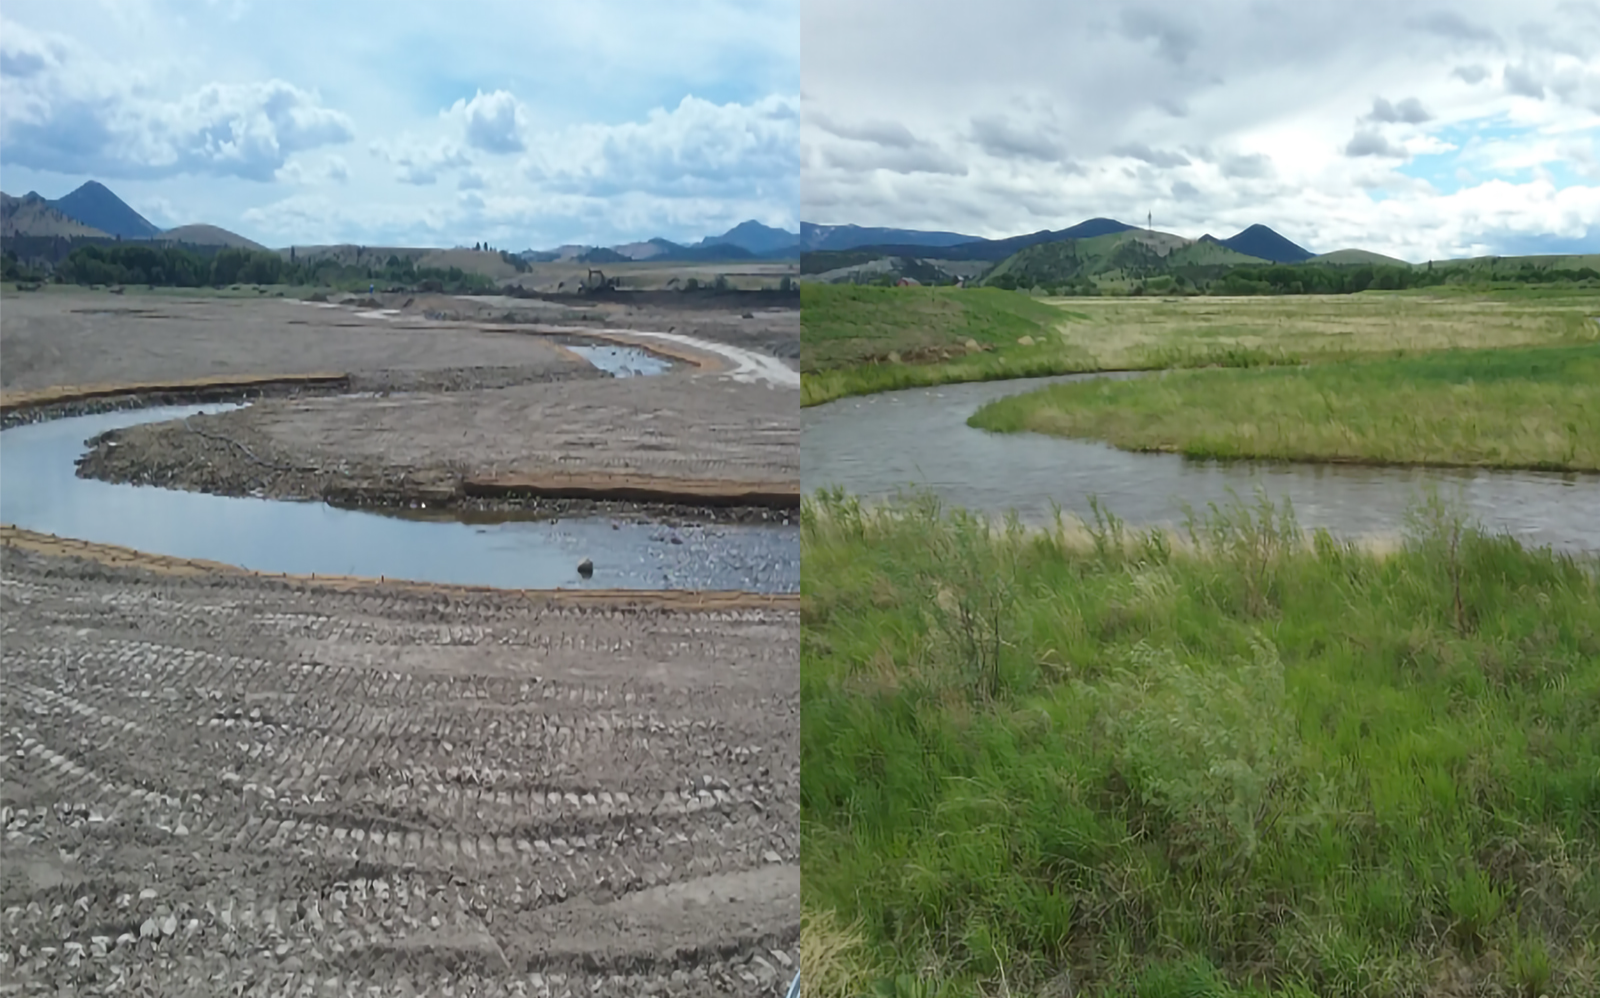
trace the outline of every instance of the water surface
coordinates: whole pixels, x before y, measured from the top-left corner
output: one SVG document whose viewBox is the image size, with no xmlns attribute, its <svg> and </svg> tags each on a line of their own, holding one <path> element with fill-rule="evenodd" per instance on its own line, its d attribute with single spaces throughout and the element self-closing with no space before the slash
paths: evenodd
<svg viewBox="0 0 1600 998">
<path fill-rule="evenodd" d="M 323 503 L 230 497 L 78 478 L 74 461 L 86 451 L 85 441 L 107 430 L 234 408 L 226 403 L 126 410 L 47 421 L 0 431 L 0 521 L 36 531 L 178 557 L 214 560 L 264 572 L 339 574 L 518 588 L 707 589 L 790 592 L 798 589 L 799 549 L 797 529 L 780 525 L 696 525 L 676 528 L 604 517 L 549 521 L 511 515 L 497 523 L 444 520 L 418 520 L 336 508 Z M 593 560 L 593 577 L 585 581 L 576 568 L 585 557 Z"/>
<path fill-rule="evenodd" d="M 930 489 L 950 504 L 996 514 L 1015 509 L 1025 522 L 1042 523 L 1049 519 L 1054 501 L 1065 512 L 1089 517 L 1089 496 L 1097 496 L 1112 513 L 1135 525 L 1182 524 L 1184 501 L 1203 511 L 1208 502 L 1226 503 L 1229 488 L 1248 501 L 1259 483 L 1274 500 L 1290 499 L 1302 527 L 1323 527 L 1343 536 L 1396 535 L 1404 531 L 1408 507 L 1430 485 L 1461 503 L 1488 529 L 1512 533 L 1526 542 L 1572 550 L 1600 551 L 1600 476 L 1535 472 L 1391 468 L 1249 462 L 1191 461 L 1180 456 L 1124 452 L 1100 443 L 1032 434 L 994 434 L 966 426 L 966 420 L 986 402 L 1050 384 L 1108 375 L 1072 375 L 1063 377 L 954 385 L 845 399 L 802 410 L 802 481 L 806 492 L 836 485 L 865 498 L 886 498 L 907 487 Z"/>
</svg>

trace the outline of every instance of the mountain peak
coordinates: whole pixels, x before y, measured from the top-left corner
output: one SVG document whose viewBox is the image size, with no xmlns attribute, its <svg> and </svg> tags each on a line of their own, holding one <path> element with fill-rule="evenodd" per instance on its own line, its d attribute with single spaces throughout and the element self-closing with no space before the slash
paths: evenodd
<svg viewBox="0 0 1600 998">
<path fill-rule="evenodd" d="M 1251 225 L 1232 237 L 1220 241 L 1224 246 L 1244 254 L 1277 263 L 1295 263 L 1311 258 L 1314 254 L 1291 241 L 1267 226 L 1258 223 Z"/>
<path fill-rule="evenodd" d="M 89 180 L 67 195 L 49 204 L 64 215 L 94 229 L 125 238 L 146 239 L 159 234 L 161 230 L 120 199 L 115 193 L 97 181 Z"/>
</svg>

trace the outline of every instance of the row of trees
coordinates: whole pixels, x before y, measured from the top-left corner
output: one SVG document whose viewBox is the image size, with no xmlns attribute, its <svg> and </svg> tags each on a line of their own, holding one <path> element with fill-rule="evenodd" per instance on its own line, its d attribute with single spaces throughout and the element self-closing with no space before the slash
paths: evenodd
<svg viewBox="0 0 1600 998">
<path fill-rule="evenodd" d="M 1481 273 L 1464 267 L 1412 267 L 1377 265 L 1339 267 L 1311 264 L 1235 268 L 1210 286 L 1211 293 L 1230 295 L 1273 294 L 1349 294 L 1369 290 L 1398 290 L 1446 285 L 1476 285 L 1488 283 L 1549 284 L 1580 284 L 1600 281 L 1600 273 L 1593 268 L 1541 268 L 1527 263 L 1515 271 Z"/>
<path fill-rule="evenodd" d="M 325 256 L 314 260 L 286 259 L 276 253 L 228 247 L 208 257 L 177 246 L 123 245 L 78 247 L 55 270 L 58 281 L 82 285 L 131 284 L 178 287 L 224 286 L 242 283 L 323 286 L 357 286 L 368 282 L 408 285 L 436 285 L 436 290 L 466 291 L 493 287 L 493 280 L 484 275 L 466 272 L 458 268 L 418 268 L 413 259 L 391 255 L 381 266 L 345 264 Z"/>
<path fill-rule="evenodd" d="M 1125 293 L 1135 296 L 1146 294 L 1279 295 L 1310 294 L 1351 294 L 1369 290 L 1399 290 L 1447 285 L 1482 286 L 1505 283 L 1535 285 L 1563 284 L 1600 285 L 1600 273 L 1593 268 L 1541 268 L 1527 263 L 1517 270 L 1500 272 L 1462 267 L 1412 267 L 1384 265 L 1334 266 L 1319 264 L 1284 264 L 1265 266 L 1236 266 L 1212 280 L 1189 280 L 1182 274 L 1162 275 L 1135 281 Z M 1107 292 L 1086 276 L 1044 286 L 1048 293 L 1059 296 L 1098 296 Z M 1036 286 L 1010 272 L 987 281 L 987 285 L 1009 290 L 1031 291 Z"/>
</svg>

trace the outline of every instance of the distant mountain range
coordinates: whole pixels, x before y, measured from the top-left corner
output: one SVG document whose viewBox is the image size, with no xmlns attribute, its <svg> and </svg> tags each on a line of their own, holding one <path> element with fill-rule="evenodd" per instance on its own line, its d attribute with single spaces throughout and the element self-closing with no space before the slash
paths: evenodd
<svg viewBox="0 0 1600 998">
<path fill-rule="evenodd" d="M 220 245 L 264 250 L 260 244 L 218 226 L 194 223 L 165 231 L 150 222 L 103 184 L 91 180 L 59 199 L 49 200 L 34 192 L 17 198 L 0 192 L 0 235 L 7 239 L 45 239 L 68 238 L 142 240 L 212 247 Z M 800 254 L 800 235 L 750 219 L 725 232 L 685 245 L 658 238 L 614 247 L 568 246 L 546 251 L 526 251 L 520 255 L 529 260 L 570 260 L 602 263 L 647 260 L 675 262 L 795 259 Z"/>
<path fill-rule="evenodd" d="M 569 245 L 546 251 L 528 250 L 519 255 L 531 262 L 547 262 L 559 260 L 598 264 L 646 261 L 659 262 L 724 262 L 744 260 L 764 260 L 793 259 L 799 255 L 801 247 L 799 235 L 749 219 L 720 235 L 706 237 L 693 244 L 681 244 L 660 238 L 608 247 Z"/>
<path fill-rule="evenodd" d="M 866 228 L 850 225 L 825 226 L 801 222 L 802 244 L 807 253 L 831 250 L 875 251 L 884 256 L 936 256 L 943 260 L 999 262 L 1030 246 L 1067 240 L 1086 239 L 1132 230 L 1136 227 L 1110 218 L 1096 217 L 1061 230 L 1047 230 L 995 240 L 956 236 L 952 233 L 882 228 Z M 1225 240 L 1206 235 L 1199 240 L 1218 243 L 1243 255 L 1270 262 L 1289 263 L 1311 259 L 1314 255 L 1266 226 L 1256 224 Z M 939 252 L 930 254 L 930 248 L 938 248 Z"/>
<path fill-rule="evenodd" d="M 34 191 L 18 198 L 0 192 L 0 236 L 7 238 L 45 237 L 139 240 L 207 246 L 232 246 L 261 249 L 259 244 L 219 227 L 204 224 L 186 225 L 165 231 L 150 222 L 105 186 L 95 181 L 89 181 L 59 199 L 47 200 Z"/>
</svg>

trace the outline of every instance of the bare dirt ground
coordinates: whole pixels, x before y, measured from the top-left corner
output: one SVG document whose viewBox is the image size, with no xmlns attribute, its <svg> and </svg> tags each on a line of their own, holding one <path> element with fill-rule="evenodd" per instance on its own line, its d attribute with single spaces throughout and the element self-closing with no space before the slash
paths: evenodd
<svg viewBox="0 0 1600 998">
<path fill-rule="evenodd" d="M 57 386 L 195 378 L 222 375 L 291 374 L 336 371 L 364 376 L 366 388 L 461 383 L 461 372 L 472 372 L 471 383 L 523 383 L 569 377 L 599 378 L 591 366 L 551 342 L 532 337 L 513 337 L 456 326 L 440 329 L 388 323 L 358 316 L 350 310 L 318 308 L 282 300 L 186 299 L 175 296 L 130 297 L 88 292 L 52 292 L 6 296 L 0 306 L 0 384 L 7 391 Z"/>
<path fill-rule="evenodd" d="M 411 994 L 572 996 L 777 994 L 793 972 L 798 946 L 798 617 L 789 604 L 645 594 L 588 599 L 393 584 L 275 581 L 203 564 L 176 575 L 159 560 L 69 558 L 69 548 L 19 546 L 8 533 L 0 564 L 0 993 L 191 995 Z M 265 453 L 344 463 L 394 478 L 418 467 L 533 469 L 564 454 L 573 470 L 623 467 L 756 477 L 797 472 L 798 394 L 710 369 L 613 382 L 548 338 L 485 316 L 430 317 L 412 306 L 321 307 L 291 302 L 49 292 L 0 302 L 0 384 L 9 396 L 28 389 L 239 375 L 345 372 L 356 391 L 405 392 L 380 398 L 265 399 L 240 426 Z M 799 338 L 793 312 L 768 319 L 706 318 L 741 349 Z M 624 329 L 626 310 L 585 322 Z M 679 332 L 701 320 L 676 312 Z"/>
<path fill-rule="evenodd" d="M 776 994 L 793 971 L 799 931 L 797 622 L 787 609 L 633 611 L 567 606 L 522 595 L 362 586 L 336 591 L 220 574 L 175 578 L 5 548 L 0 597 L 4 636 L 0 682 L 0 815 L 5 859 L 0 886 L 0 979 L 36 992 L 191 995 L 292 993 L 509 995 Z"/>
<path fill-rule="evenodd" d="M 263 400 L 244 412 L 119 431 L 102 443 L 82 466 L 88 476 L 220 493 L 388 505 L 527 505 L 501 484 L 508 478 L 565 503 L 573 490 L 603 493 L 608 486 L 658 494 L 658 507 L 737 506 L 789 508 L 798 497 L 798 393 L 688 364 L 664 376 L 611 380 L 559 342 L 588 330 L 608 336 L 642 328 L 777 357 L 798 348 L 798 312 L 787 308 L 744 314 L 713 297 L 688 306 L 599 301 L 586 312 L 543 301 L 501 297 L 412 296 L 313 303 L 274 299 L 188 299 L 174 295 L 123 296 L 53 292 L 6 299 L 0 365 L 7 391 L 74 385 L 242 374 L 348 373 L 352 392 L 406 393 L 391 397 Z M 684 355 L 676 341 L 644 340 L 645 346 Z"/>
<path fill-rule="evenodd" d="M 514 479 L 531 482 L 572 473 L 617 479 L 727 482 L 780 493 L 799 479 L 798 419 L 793 401 L 786 412 L 774 403 L 774 389 L 710 377 L 688 390 L 677 374 L 656 377 L 527 385 L 471 392 L 434 392 L 396 396 L 272 399 L 232 412 L 116 431 L 91 449 L 81 468 L 87 475 L 114 481 L 144 481 L 222 494 L 325 498 L 373 505 L 420 498 L 435 507 L 466 500 L 473 488 Z"/>
</svg>

